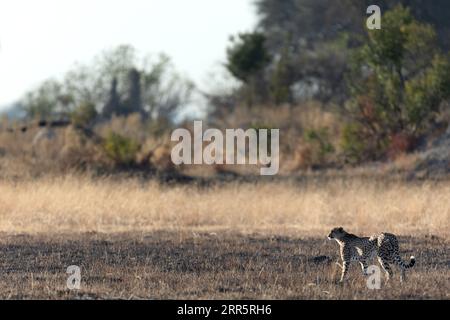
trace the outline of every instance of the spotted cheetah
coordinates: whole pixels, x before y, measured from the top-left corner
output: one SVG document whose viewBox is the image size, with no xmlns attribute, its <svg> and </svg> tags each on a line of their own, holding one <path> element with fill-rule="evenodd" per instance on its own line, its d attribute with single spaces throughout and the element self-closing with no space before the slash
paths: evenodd
<svg viewBox="0 0 450 320">
<path fill-rule="evenodd" d="M 348 233 L 341 227 L 332 229 L 328 237 L 329 240 L 336 240 L 340 247 L 340 252 L 342 260 L 342 272 L 340 282 L 343 282 L 348 271 L 349 264 L 354 261 L 360 263 L 362 269 L 363 275 L 367 275 L 368 262 L 377 257 L 380 264 L 386 273 L 387 281 L 394 275 L 389 264 L 394 263 L 398 265 L 401 269 L 400 281 L 405 281 L 405 270 L 413 267 L 415 263 L 415 257 L 411 256 L 409 264 L 404 263 L 399 254 L 399 247 L 397 238 L 394 234 L 382 233 L 368 237 L 361 237 Z"/>
</svg>

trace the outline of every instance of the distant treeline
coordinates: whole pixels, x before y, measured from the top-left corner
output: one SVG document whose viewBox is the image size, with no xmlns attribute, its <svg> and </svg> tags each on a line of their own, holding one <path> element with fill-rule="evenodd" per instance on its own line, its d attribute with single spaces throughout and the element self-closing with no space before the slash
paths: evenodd
<svg viewBox="0 0 450 320">
<path fill-rule="evenodd" d="M 233 37 L 227 51 L 227 68 L 232 75 L 241 81 L 241 86 L 229 95 L 215 96 L 211 100 L 216 106 L 214 115 L 219 118 L 224 117 L 230 106 L 244 104 L 249 107 L 265 105 L 297 105 L 308 100 L 320 101 L 345 117 L 347 123 L 342 129 L 341 147 L 346 159 L 355 162 L 381 159 L 391 154 L 414 150 L 420 137 L 434 129 L 444 109 L 448 109 L 450 93 L 450 61 L 448 53 L 450 34 L 450 1 L 378 1 L 383 13 L 381 30 L 368 30 L 366 26 L 368 1 L 346 0 L 342 1 L 326 0 L 258 0 L 256 4 L 260 20 L 256 30 Z"/>
<path fill-rule="evenodd" d="M 49 79 L 33 90 L 27 93 L 20 104 L 28 119 L 71 118 L 75 123 L 89 126 L 101 120 L 109 120 L 113 115 L 120 116 L 127 116 L 134 113 L 140 114 L 143 119 L 172 119 L 181 108 L 187 104 L 194 87 L 191 81 L 179 75 L 166 55 L 139 57 L 133 47 L 127 45 L 123 45 L 101 53 L 90 64 L 82 65 L 77 65 L 66 73 L 63 79 Z"/>
<path fill-rule="evenodd" d="M 410 9 L 411 15 L 421 23 L 430 24 L 434 29 L 437 35 L 435 43 L 442 51 L 447 52 L 450 48 L 450 2 L 445 0 L 398 0 L 380 1 L 348 0 L 339 1 L 331 0 L 257 0 L 256 4 L 259 20 L 258 26 L 253 34 L 242 34 L 235 37 L 229 51 L 228 68 L 235 77 L 245 82 L 252 82 L 253 93 L 249 89 L 245 94 L 249 104 L 272 103 L 278 104 L 295 103 L 311 98 L 326 102 L 342 103 L 349 97 L 350 93 L 344 78 L 349 69 L 351 50 L 360 47 L 367 42 L 366 21 L 368 17 L 366 11 L 369 5 L 376 4 L 380 6 L 383 13 L 400 5 Z"/>
<path fill-rule="evenodd" d="M 338 133 L 339 143 L 331 142 L 327 126 L 310 128 L 291 128 L 306 135 L 300 139 L 315 144 L 320 162 L 329 154 L 334 154 L 333 158 L 353 163 L 389 158 L 416 149 L 420 140 L 438 127 L 448 125 L 444 110 L 449 110 L 450 86 L 450 2 L 445 0 L 401 0 L 377 1 L 382 11 L 382 30 L 366 30 L 367 8 L 374 1 L 358 0 L 257 0 L 255 4 L 259 20 L 255 30 L 233 36 L 227 48 L 225 70 L 238 81 L 238 85 L 227 91 L 205 93 L 209 106 L 208 120 L 237 126 L 235 111 L 249 109 L 300 106 L 308 102 L 314 102 L 327 112 L 332 111 L 342 119 Z M 167 132 L 177 114 L 190 103 L 195 87 L 193 83 L 177 73 L 167 56 L 139 58 L 132 47 L 124 45 L 99 55 L 91 64 L 76 66 L 60 80 L 49 80 L 27 94 L 20 103 L 28 119 L 68 119 L 78 127 L 93 128 L 114 118 L 138 114 L 145 128 L 153 128 L 148 134 Z M 259 127 L 281 127 L 270 119 L 245 125 Z M 126 144 L 111 133 L 114 146 Z"/>
</svg>

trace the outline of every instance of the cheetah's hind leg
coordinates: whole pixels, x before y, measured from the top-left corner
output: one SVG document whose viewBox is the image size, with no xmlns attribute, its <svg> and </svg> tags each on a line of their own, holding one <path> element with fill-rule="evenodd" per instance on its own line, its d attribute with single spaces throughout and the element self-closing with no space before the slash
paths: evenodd
<svg viewBox="0 0 450 320">
<path fill-rule="evenodd" d="M 359 262 L 361 266 L 363 276 L 368 276 L 368 264 L 366 260 L 365 259 L 361 259 Z"/>
</svg>

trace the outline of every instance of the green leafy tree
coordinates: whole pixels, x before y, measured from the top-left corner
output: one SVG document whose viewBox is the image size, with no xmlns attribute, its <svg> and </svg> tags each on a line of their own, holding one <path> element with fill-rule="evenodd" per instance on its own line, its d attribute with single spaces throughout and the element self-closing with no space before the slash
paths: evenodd
<svg viewBox="0 0 450 320">
<path fill-rule="evenodd" d="M 70 106 L 72 102 L 72 97 L 64 92 L 62 85 L 57 80 L 47 80 L 36 89 L 27 93 L 21 104 L 21 108 L 25 111 L 27 118 L 32 119 L 38 118 L 43 119 L 49 118 L 58 114 L 68 114 Z"/>
<path fill-rule="evenodd" d="M 382 20 L 382 30 L 368 31 L 368 41 L 354 53 L 351 71 L 348 80 L 352 95 L 347 107 L 350 115 L 358 126 L 352 125 L 350 130 L 346 130 L 346 139 L 350 141 L 356 139 L 353 135 L 363 141 L 367 141 L 366 146 L 360 155 L 353 154 L 349 157 L 363 159 L 376 159 L 384 156 L 392 143 L 400 136 L 404 136 L 412 144 L 417 137 L 426 132 L 438 113 L 442 102 L 450 97 L 450 61 L 448 57 L 441 54 L 436 43 L 436 35 L 434 29 L 429 25 L 421 23 L 414 19 L 409 9 L 400 6 L 385 13 Z M 354 148 L 346 148 L 349 144 L 344 141 L 343 146 L 348 153 L 354 153 Z M 414 145 L 406 145 L 406 149 L 412 149 Z"/>
<path fill-rule="evenodd" d="M 270 90 L 272 101 L 277 105 L 285 103 L 292 103 L 293 101 L 292 93 L 291 89 L 292 81 L 292 62 L 289 47 L 285 46 L 275 64 L 274 69 L 271 74 Z"/>
<path fill-rule="evenodd" d="M 245 86 L 245 92 L 247 104 L 251 105 L 255 103 L 255 101 L 259 95 L 260 100 L 264 100 L 263 95 L 267 93 L 264 71 L 269 64 L 271 59 L 265 47 L 265 37 L 262 33 L 254 32 L 252 33 L 247 33 L 239 34 L 237 38 L 231 38 L 231 45 L 227 50 L 227 62 L 226 66 L 229 72 L 235 77 L 243 82 Z"/>
<path fill-rule="evenodd" d="M 450 2 L 446 0 L 379 0 L 375 2 L 370 0 L 255 0 L 258 17 L 258 28 L 266 37 L 266 47 L 270 55 L 274 57 L 273 64 L 269 67 L 272 95 L 278 100 L 278 96 L 285 97 L 290 87 L 291 100 L 295 103 L 307 99 L 315 99 L 325 103 L 333 102 L 340 106 L 350 96 L 342 79 L 349 69 L 349 49 L 356 48 L 363 44 L 366 37 L 365 26 L 367 17 L 366 12 L 369 5 L 378 4 L 384 13 L 400 4 L 411 9 L 412 15 L 423 23 L 431 24 L 437 31 L 438 44 L 442 50 L 450 50 Z M 278 59 L 285 54 L 286 48 L 289 48 L 289 61 L 286 65 L 286 59 Z M 282 72 L 287 64 L 290 72 Z"/>
</svg>

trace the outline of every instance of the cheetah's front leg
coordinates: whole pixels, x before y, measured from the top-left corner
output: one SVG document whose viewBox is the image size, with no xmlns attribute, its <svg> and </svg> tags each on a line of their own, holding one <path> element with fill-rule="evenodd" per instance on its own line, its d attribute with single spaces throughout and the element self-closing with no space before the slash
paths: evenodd
<svg viewBox="0 0 450 320">
<path fill-rule="evenodd" d="M 340 283 L 343 283 L 346 275 L 348 271 L 348 269 L 350 262 L 348 261 L 343 261 L 342 270 L 341 276 Z"/>
<path fill-rule="evenodd" d="M 389 281 L 391 277 L 392 279 L 393 274 L 392 270 L 387 260 L 383 259 L 382 257 L 378 257 L 378 260 L 380 264 L 384 270 L 386 274 L 386 278 L 388 282 Z"/>
</svg>

